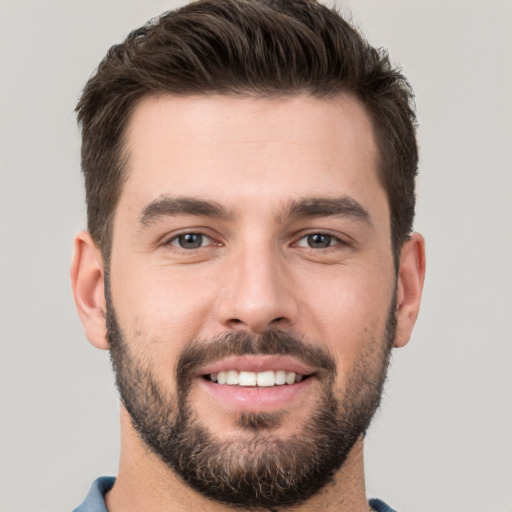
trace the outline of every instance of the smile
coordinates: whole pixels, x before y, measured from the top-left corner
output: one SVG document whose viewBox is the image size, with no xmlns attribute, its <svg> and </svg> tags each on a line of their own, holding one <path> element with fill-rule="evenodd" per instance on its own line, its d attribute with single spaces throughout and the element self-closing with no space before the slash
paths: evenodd
<svg viewBox="0 0 512 512">
<path fill-rule="evenodd" d="M 274 355 L 244 355 L 228 357 L 208 364 L 199 369 L 196 375 L 201 388 L 220 405 L 229 407 L 233 411 L 279 411 L 301 401 L 305 398 L 317 381 L 317 368 L 290 356 Z"/>
<path fill-rule="evenodd" d="M 212 382 L 220 384 L 224 384 L 232 386 L 249 387 L 268 387 L 290 385 L 301 382 L 305 376 L 292 371 L 280 370 L 269 370 L 257 372 L 247 371 L 229 370 L 211 374 L 204 376 Z"/>
</svg>

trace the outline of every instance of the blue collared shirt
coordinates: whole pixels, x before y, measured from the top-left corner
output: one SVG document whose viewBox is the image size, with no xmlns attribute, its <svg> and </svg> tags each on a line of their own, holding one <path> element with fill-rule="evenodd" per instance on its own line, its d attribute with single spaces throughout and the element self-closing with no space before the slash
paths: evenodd
<svg viewBox="0 0 512 512">
<path fill-rule="evenodd" d="M 90 490 L 82 504 L 76 508 L 75 508 L 73 512 L 108 512 L 105 503 L 104 496 L 113 486 L 115 482 L 115 477 L 101 477 L 93 482 Z M 368 502 L 375 512 L 397 512 L 380 500 L 376 499 L 372 499 Z"/>
</svg>

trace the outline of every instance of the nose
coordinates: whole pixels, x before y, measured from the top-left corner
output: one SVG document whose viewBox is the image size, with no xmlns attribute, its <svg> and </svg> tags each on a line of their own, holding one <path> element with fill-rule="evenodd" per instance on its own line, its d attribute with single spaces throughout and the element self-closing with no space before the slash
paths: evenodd
<svg viewBox="0 0 512 512">
<path fill-rule="evenodd" d="M 291 276 L 282 257 L 270 248 L 253 248 L 240 251 L 226 262 L 226 269 L 221 291 L 217 303 L 217 319 L 223 326 L 233 330 L 244 330 L 256 333 L 260 333 L 271 327 L 288 327 L 296 322 L 298 311 L 298 305 L 294 297 L 294 288 Z"/>
</svg>

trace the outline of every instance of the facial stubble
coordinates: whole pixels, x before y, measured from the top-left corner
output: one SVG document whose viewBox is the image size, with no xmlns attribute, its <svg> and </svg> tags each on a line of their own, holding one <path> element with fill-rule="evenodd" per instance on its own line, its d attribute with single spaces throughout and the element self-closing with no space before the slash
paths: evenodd
<svg viewBox="0 0 512 512">
<path fill-rule="evenodd" d="M 284 331 L 268 331 L 258 336 L 238 331 L 210 340 L 192 341 L 180 355 L 175 371 L 176 395 L 165 390 L 154 374 L 149 360 L 142 361 L 133 354 L 118 321 L 107 290 L 107 330 L 111 359 L 122 402 L 129 414 L 133 426 L 144 443 L 173 471 L 187 484 L 207 498 L 236 507 L 273 509 L 297 505 L 309 499 L 330 482 L 345 461 L 358 438 L 365 433 L 379 405 L 396 329 L 395 301 L 391 305 L 383 340 L 366 339 L 356 366 L 347 378 L 343 392 L 335 389 L 336 363 L 332 355 L 320 346 Z M 189 398 L 197 368 L 206 363 L 230 356 L 247 354 L 291 355 L 318 369 L 316 377 L 320 388 L 318 404 L 309 418 L 303 423 L 299 434 L 285 440 L 276 433 L 285 413 L 246 413 L 236 416 L 237 426 L 245 432 L 243 438 L 223 441 L 216 438 L 195 412 Z"/>
</svg>

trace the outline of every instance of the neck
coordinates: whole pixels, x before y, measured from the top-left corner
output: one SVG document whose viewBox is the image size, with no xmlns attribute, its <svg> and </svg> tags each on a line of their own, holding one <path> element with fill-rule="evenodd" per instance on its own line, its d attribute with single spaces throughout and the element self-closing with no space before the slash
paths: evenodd
<svg viewBox="0 0 512 512">
<path fill-rule="evenodd" d="M 115 485 L 106 496 L 106 504 L 109 512 L 122 512 L 128 510 L 132 512 L 141 512 L 149 510 L 153 512 L 187 512 L 191 510 L 214 512 L 232 512 L 237 509 L 211 500 L 198 493 L 187 485 L 154 454 L 139 438 L 132 426 L 126 410 L 121 409 L 121 453 L 119 470 Z M 333 480 L 318 493 L 300 506 L 275 509 L 280 511 L 299 512 L 309 512 L 321 510 L 325 512 L 367 512 L 369 508 L 366 498 L 364 478 L 363 440 L 361 437 L 353 447 L 346 461 Z"/>
</svg>

